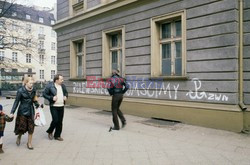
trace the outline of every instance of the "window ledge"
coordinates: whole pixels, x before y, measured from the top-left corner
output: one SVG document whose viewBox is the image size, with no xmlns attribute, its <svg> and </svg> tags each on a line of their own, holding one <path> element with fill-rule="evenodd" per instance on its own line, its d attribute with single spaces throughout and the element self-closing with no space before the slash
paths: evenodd
<svg viewBox="0 0 250 165">
<path fill-rule="evenodd" d="M 69 78 L 69 81 L 86 81 L 88 79 L 84 78 Z"/>
<path fill-rule="evenodd" d="M 187 76 L 159 76 L 157 77 L 151 77 L 148 79 L 153 80 L 187 80 L 190 78 Z"/>
</svg>

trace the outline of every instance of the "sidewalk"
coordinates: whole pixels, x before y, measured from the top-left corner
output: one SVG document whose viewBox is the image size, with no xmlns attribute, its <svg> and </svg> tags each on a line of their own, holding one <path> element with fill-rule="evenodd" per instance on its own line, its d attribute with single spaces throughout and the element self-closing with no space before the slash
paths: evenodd
<svg viewBox="0 0 250 165">
<path fill-rule="evenodd" d="M 34 150 L 28 150 L 26 146 L 27 140 L 27 133 L 22 138 L 21 144 L 19 147 L 15 145 L 16 137 L 13 132 L 15 122 L 7 123 L 4 139 L 4 149 L 5 153 L 0 155 L 0 165 L 96 165 L 190 165 L 218 165 L 250 165 L 250 135 L 243 134 L 224 131 L 188 125 L 163 121 L 159 121 L 127 115 L 125 114 L 127 121 L 127 126 L 119 131 L 114 131 L 108 132 L 109 128 L 112 124 L 112 120 L 111 113 L 94 109 L 80 107 L 66 106 L 64 117 L 63 137 L 64 141 L 49 140 L 45 131 L 48 126 L 49 122 L 46 127 L 36 127 L 33 139 L 33 144 Z M 4 105 L 5 112 L 9 113 L 14 100 L 6 100 L 1 98 L 0 103 Z M 45 106 L 45 111 L 47 122 L 51 121 L 49 107 Z"/>
</svg>

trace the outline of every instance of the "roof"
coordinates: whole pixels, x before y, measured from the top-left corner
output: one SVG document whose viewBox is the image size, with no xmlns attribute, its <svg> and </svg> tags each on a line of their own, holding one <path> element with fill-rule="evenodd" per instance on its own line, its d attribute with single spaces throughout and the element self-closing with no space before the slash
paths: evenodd
<svg viewBox="0 0 250 165">
<path fill-rule="evenodd" d="M 6 13 L 5 13 L 3 17 L 9 18 L 16 19 L 24 21 L 27 21 L 39 24 L 47 25 L 48 26 L 52 26 L 51 24 L 51 20 L 55 21 L 55 18 L 53 14 L 48 11 L 42 10 L 38 10 L 33 7 L 29 7 L 17 4 L 12 4 L 4 1 L 0 1 L 0 10 L 1 8 L 3 13 L 6 9 L 8 9 Z M 43 23 L 39 22 L 39 18 L 43 18 Z M 30 15 L 30 19 L 26 19 L 26 15 Z M 15 12 L 16 12 L 16 16 L 11 15 Z"/>
</svg>

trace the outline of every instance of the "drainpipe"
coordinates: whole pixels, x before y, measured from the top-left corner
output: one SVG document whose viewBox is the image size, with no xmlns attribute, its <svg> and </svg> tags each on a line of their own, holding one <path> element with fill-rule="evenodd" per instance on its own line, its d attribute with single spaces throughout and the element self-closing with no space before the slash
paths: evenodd
<svg viewBox="0 0 250 165">
<path fill-rule="evenodd" d="M 243 0 L 239 0 L 239 54 L 238 52 L 239 66 L 238 74 L 239 82 L 238 87 L 239 93 L 238 104 L 242 111 L 245 111 L 247 108 L 245 104 L 243 102 Z"/>
</svg>

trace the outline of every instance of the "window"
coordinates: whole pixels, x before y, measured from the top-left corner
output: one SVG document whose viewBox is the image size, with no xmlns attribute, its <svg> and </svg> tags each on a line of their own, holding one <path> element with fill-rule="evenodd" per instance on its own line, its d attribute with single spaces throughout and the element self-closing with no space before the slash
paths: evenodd
<svg viewBox="0 0 250 165">
<path fill-rule="evenodd" d="M 44 27 L 39 27 L 39 34 L 44 34 Z"/>
<path fill-rule="evenodd" d="M 44 41 L 39 41 L 39 49 L 44 49 Z"/>
<path fill-rule="evenodd" d="M 4 46 L 4 36 L 0 35 L 0 48 L 3 48 Z"/>
<path fill-rule="evenodd" d="M 0 61 L 4 61 L 5 53 L 4 51 L 0 51 Z"/>
<path fill-rule="evenodd" d="M 18 15 L 17 14 L 16 12 L 12 12 L 12 16 L 14 17 Z"/>
<path fill-rule="evenodd" d="M 31 24 L 26 24 L 26 33 L 30 33 L 31 31 Z"/>
<path fill-rule="evenodd" d="M 44 21 L 42 17 L 39 17 L 39 22 L 41 23 L 45 22 Z"/>
<path fill-rule="evenodd" d="M 39 55 L 39 62 L 40 64 L 44 64 L 44 55 Z"/>
<path fill-rule="evenodd" d="M 31 47 L 32 46 L 31 41 L 31 39 L 27 39 L 27 47 Z"/>
<path fill-rule="evenodd" d="M 26 54 L 26 63 L 31 63 L 31 54 Z"/>
<path fill-rule="evenodd" d="M 17 43 L 17 38 L 15 37 L 12 38 L 12 43 L 15 44 Z"/>
<path fill-rule="evenodd" d="M 123 25 L 122 27 L 111 30 L 103 31 L 103 42 L 102 40 L 103 48 L 103 56 L 102 54 L 103 63 L 102 74 L 104 78 L 109 77 L 112 71 L 112 69 L 117 69 L 119 70 L 121 75 L 124 76 L 125 76 L 125 67 L 124 63 L 125 59 L 124 55 L 125 47 L 125 29 Z"/>
<path fill-rule="evenodd" d="M 56 64 L 56 60 L 55 56 L 51 56 L 51 64 L 55 65 Z"/>
<path fill-rule="evenodd" d="M 0 31 L 2 29 L 3 31 L 5 23 L 4 19 L 0 19 Z"/>
<path fill-rule="evenodd" d="M 85 40 L 84 38 L 82 39 L 71 41 L 70 54 L 70 64 L 71 68 L 70 73 L 71 78 L 81 78 L 85 77 L 85 58 L 85 49 L 86 43 L 85 45 Z"/>
<path fill-rule="evenodd" d="M 185 15 L 185 11 L 181 11 L 183 12 L 178 12 L 171 14 L 156 17 L 151 20 L 151 77 L 165 76 L 170 77 L 181 76 L 185 76 L 186 74 L 185 62 L 186 60 L 185 56 L 186 52 L 186 26 L 185 21 L 186 17 Z"/>
<path fill-rule="evenodd" d="M 30 20 L 31 18 L 31 16 L 27 14 L 26 15 L 26 19 Z"/>
<path fill-rule="evenodd" d="M 53 30 L 51 30 L 51 37 L 56 37 L 56 32 Z"/>
<path fill-rule="evenodd" d="M 54 25 L 55 23 L 55 21 L 53 20 L 51 20 L 51 25 Z"/>
<path fill-rule="evenodd" d="M 51 79 L 54 79 L 55 75 L 55 70 L 51 70 Z"/>
<path fill-rule="evenodd" d="M 39 72 L 40 74 L 39 75 L 40 79 L 44 79 L 44 70 L 40 70 Z"/>
<path fill-rule="evenodd" d="M 18 31 L 16 30 L 18 30 L 17 23 L 18 22 L 14 21 L 12 23 L 12 30 Z"/>
<path fill-rule="evenodd" d="M 56 44 L 57 43 L 53 42 L 51 44 L 51 50 L 55 50 Z"/>
<path fill-rule="evenodd" d="M 69 2 L 71 3 L 70 6 L 72 6 L 72 10 L 73 9 L 71 13 L 71 14 L 75 14 L 74 15 L 84 11 L 84 9 L 85 11 L 87 7 L 86 3 L 88 2 L 84 0 L 74 0 Z"/>
<path fill-rule="evenodd" d="M 12 52 L 12 62 L 17 62 L 18 61 L 17 56 L 17 52 Z"/>
</svg>

